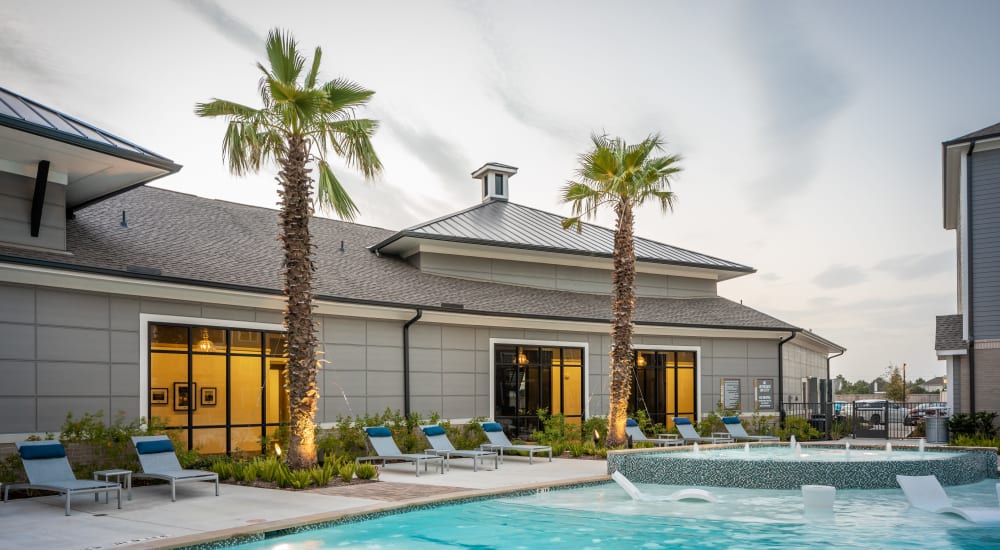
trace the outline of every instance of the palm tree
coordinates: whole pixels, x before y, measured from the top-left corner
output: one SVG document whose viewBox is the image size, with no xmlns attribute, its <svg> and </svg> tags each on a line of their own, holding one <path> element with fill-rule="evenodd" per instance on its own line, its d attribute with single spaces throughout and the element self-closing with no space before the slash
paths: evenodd
<svg viewBox="0 0 1000 550">
<path fill-rule="evenodd" d="M 592 134 L 593 149 L 580 155 L 576 181 L 569 181 L 563 189 L 562 200 L 572 204 L 573 217 L 562 220 L 564 229 L 573 227 L 582 232 L 582 218 L 595 216 L 599 207 L 606 205 L 613 207 L 616 217 L 614 240 L 612 282 L 612 337 L 607 444 L 610 448 L 626 444 L 625 427 L 633 366 L 632 340 L 635 291 L 634 210 L 648 201 L 658 203 L 664 213 L 673 209 L 674 194 L 669 190 L 672 176 L 681 171 L 679 155 L 651 156 L 663 150 L 664 143 L 659 134 L 653 134 L 637 144 L 629 145 L 622 139 Z"/>
<path fill-rule="evenodd" d="M 195 114 L 204 117 L 225 117 L 229 122 L 223 141 L 223 159 L 235 176 L 258 172 L 263 164 L 274 162 L 279 166 L 280 236 L 284 253 L 283 269 L 285 298 L 284 323 L 287 333 L 288 387 L 290 402 L 290 439 L 287 457 L 291 467 L 302 467 L 315 463 L 315 416 L 319 394 L 317 387 L 316 333 L 312 313 L 313 245 L 310 239 L 309 222 L 313 212 L 311 163 L 318 168 L 318 191 L 315 202 L 321 209 L 329 209 L 342 219 L 352 220 L 359 211 L 327 163 L 328 150 L 342 158 L 349 167 L 357 169 L 369 180 L 381 173 L 382 167 L 370 141 L 378 126 L 375 120 L 354 118 L 354 110 L 368 103 L 374 93 L 351 81 L 339 78 L 323 83 L 318 82 L 322 50 L 317 46 L 309 70 L 303 75 L 307 62 L 290 33 L 274 29 L 267 34 L 266 49 L 269 67 L 257 63 L 262 75 L 257 88 L 264 107 L 257 108 L 219 99 L 196 105 Z"/>
</svg>

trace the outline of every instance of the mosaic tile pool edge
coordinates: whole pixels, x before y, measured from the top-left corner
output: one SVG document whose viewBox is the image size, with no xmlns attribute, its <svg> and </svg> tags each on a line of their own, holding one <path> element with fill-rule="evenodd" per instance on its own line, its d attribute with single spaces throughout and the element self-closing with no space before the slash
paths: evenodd
<svg viewBox="0 0 1000 550">
<path fill-rule="evenodd" d="M 841 489 L 863 489 L 898 488 L 894 475 L 936 475 L 943 485 L 962 485 L 997 477 L 997 453 L 988 449 L 978 450 L 960 450 L 961 454 L 951 458 L 935 460 L 922 460 L 914 453 L 914 460 L 830 462 L 808 461 L 777 461 L 716 458 L 708 459 L 685 456 L 671 456 L 670 452 L 608 454 L 608 472 L 620 471 L 633 482 L 672 485 L 734 487 L 768 489 L 797 489 L 803 485 L 831 485 Z"/>
</svg>

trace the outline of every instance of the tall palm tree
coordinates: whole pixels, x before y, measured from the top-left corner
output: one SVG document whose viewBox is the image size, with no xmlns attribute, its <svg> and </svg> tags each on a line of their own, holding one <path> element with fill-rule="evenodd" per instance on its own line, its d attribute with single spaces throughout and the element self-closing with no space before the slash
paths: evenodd
<svg viewBox="0 0 1000 550">
<path fill-rule="evenodd" d="M 632 340 L 635 291 L 634 210 L 648 201 L 658 203 L 664 213 L 673 209 L 674 195 L 669 189 L 672 177 L 681 171 L 679 155 L 652 156 L 663 150 L 664 142 L 657 133 L 636 144 L 630 145 L 620 138 L 592 134 L 593 149 L 580 155 L 576 181 L 570 181 L 563 187 L 562 200 L 571 204 L 573 216 L 562 221 L 564 229 L 575 228 L 582 231 L 582 218 L 595 216 L 599 207 L 606 205 L 613 207 L 616 217 L 614 240 L 612 282 L 612 338 L 607 443 L 609 447 L 622 446 L 626 443 L 625 427 L 633 366 Z"/>
<path fill-rule="evenodd" d="M 239 176 L 258 172 L 264 164 L 276 162 L 278 166 L 281 240 L 284 252 L 283 271 L 285 304 L 284 323 L 287 333 L 288 379 L 290 405 L 290 439 L 287 457 L 291 467 L 302 467 L 315 463 L 315 416 L 319 394 L 316 381 L 319 366 L 315 355 L 316 337 L 312 313 L 313 245 L 310 239 L 309 222 L 313 212 L 311 163 L 318 169 L 318 191 L 315 202 L 320 208 L 331 210 L 342 219 L 353 220 L 358 210 L 326 160 L 330 150 L 370 180 L 381 173 L 382 167 L 370 140 L 379 126 L 376 120 L 354 118 L 355 109 L 365 106 L 375 93 L 351 81 L 339 78 L 324 83 L 318 82 L 322 52 L 318 46 L 306 73 L 307 62 L 290 33 L 274 29 L 269 32 L 266 42 L 268 66 L 257 64 L 262 74 L 258 88 L 263 107 L 255 108 L 222 99 L 196 104 L 197 116 L 227 118 L 228 124 L 223 141 L 223 158 L 232 173 Z"/>
</svg>

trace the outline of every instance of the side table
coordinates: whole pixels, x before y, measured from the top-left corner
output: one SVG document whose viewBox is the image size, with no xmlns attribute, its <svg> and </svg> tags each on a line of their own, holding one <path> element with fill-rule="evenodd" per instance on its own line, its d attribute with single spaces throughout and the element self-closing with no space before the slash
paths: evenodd
<svg viewBox="0 0 1000 550">
<path fill-rule="evenodd" d="M 98 480 L 102 479 L 107 482 L 114 481 L 120 484 L 124 481 L 124 486 L 127 490 L 127 500 L 131 500 L 132 474 L 132 470 L 122 469 L 112 469 L 108 470 L 103 470 L 95 471 L 93 475 L 93 480 Z M 108 493 L 105 491 L 105 502 L 108 503 Z M 95 493 L 95 503 L 99 498 L 99 493 Z"/>
</svg>

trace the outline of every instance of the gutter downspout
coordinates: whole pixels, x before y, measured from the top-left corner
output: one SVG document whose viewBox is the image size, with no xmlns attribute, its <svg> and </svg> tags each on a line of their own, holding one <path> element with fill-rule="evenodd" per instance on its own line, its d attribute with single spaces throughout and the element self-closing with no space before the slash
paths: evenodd
<svg viewBox="0 0 1000 550">
<path fill-rule="evenodd" d="M 976 413 L 975 388 L 975 355 L 974 316 L 973 281 L 974 277 L 973 266 L 973 212 L 972 205 L 973 201 L 972 170 L 972 154 L 977 141 L 972 140 L 966 155 L 966 161 L 967 206 L 967 226 L 969 230 L 967 237 L 968 247 L 967 256 L 969 277 L 967 282 L 968 294 L 968 315 L 969 333 L 968 345 L 969 367 L 969 388 L 970 396 L 969 401 L 970 413 Z"/>
<path fill-rule="evenodd" d="M 797 331 L 793 330 L 790 336 L 779 341 L 778 346 L 778 398 L 779 420 L 779 426 L 784 429 L 786 415 L 784 407 L 783 376 L 783 356 L 782 349 L 785 344 L 797 335 Z"/>
<path fill-rule="evenodd" d="M 404 404 L 404 413 L 405 417 L 409 417 L 410 413 L 410 372 L 409 349 L 409 330 L 410 326 L 419 320 L 422 316 L 423 310 L 418 308 L 415 316 L 404 324 L 402 333 L 403 341 L 403 382 Z"/>
</svg>

